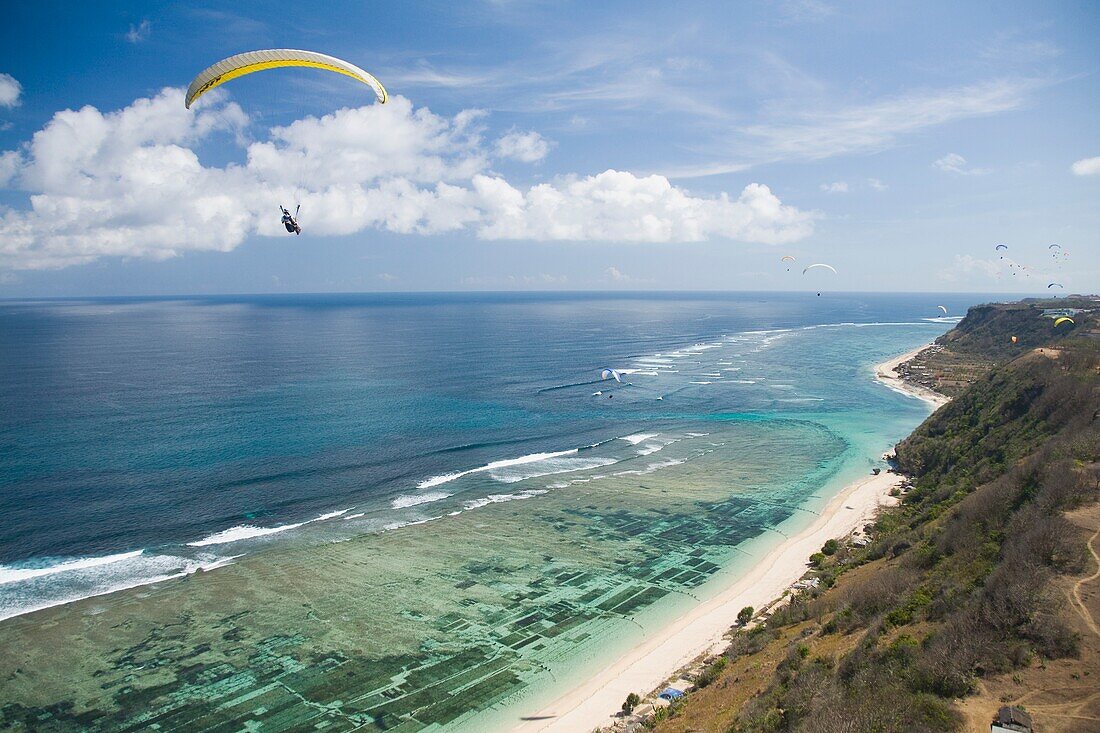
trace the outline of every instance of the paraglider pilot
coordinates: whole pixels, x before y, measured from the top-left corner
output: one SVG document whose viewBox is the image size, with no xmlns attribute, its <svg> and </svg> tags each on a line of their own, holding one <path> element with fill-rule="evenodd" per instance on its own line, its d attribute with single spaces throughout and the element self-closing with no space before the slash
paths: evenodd
<svg viewBox="0 0 1100 733">
<path fill-rule="evenodd" d="M 292 216 L 288 210 L 280 205 L 283 216 L 282 217 L 282 222 L 288 233 L 295 233 L 296 235 L 300 235 L 301 229 L 294 216 Z"/>
</svg>

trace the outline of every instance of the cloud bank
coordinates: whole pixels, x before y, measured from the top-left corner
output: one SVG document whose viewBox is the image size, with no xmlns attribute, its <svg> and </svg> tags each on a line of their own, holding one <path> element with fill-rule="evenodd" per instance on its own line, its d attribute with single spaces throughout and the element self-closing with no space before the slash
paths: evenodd
<svg viewBox="0 0 1100 733">
<path fill-rule="evenodd" d="M 211 100 L 190 111 L 184 109 L 182 90 L 171 88 L 108 114 L 91 107 L 59 112 L 19 150 L 0 153 L 0 182 L 28 192 L 28 208 L 1 211 L 0 266 L 15 269 L 59 268 L 108 256 L 164 259 L 192 251 L 230 251 L 252 236 L 283 236 L 277 204 L 302 202 L 302 222 L 312 235 L 347 235 L 370 230 L 425 235 L 464 231 L 486 240 L 553 240 L 639 242 L 691 242 L 714 238 L 784 244 L 810 235 L 816 215 L 782 203 L 766 186 L 753 182 L 735 196 L 698 197 L 671 184 L 665 177 L 610 170 L 593 176 L 567 175 L 530 187 L 516 186 L 492 171 L 493 159 L 540 160 L 550 146 L 536 133 L 511 132 L 491 145 L 482 139 L 477 121 L 483 113 L 467 110 L 447 119 L 398 96 L 388 104 L 343 109 L 320 118 L 309 117 L 266 131 L 265 138 L 244 144 L 244 161 L 218 166 L 201 162 L 202 145 L 220 133 L 242 140 L 250 122 L 242 110 L 222 94 L 210 93 Z"/>
</svg>

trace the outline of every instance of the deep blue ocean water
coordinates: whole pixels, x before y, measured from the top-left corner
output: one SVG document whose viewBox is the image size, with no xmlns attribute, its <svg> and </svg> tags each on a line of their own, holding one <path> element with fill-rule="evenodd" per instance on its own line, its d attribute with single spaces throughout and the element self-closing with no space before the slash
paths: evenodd
<svg viewBox="0 0 1100 733">
<path fill-rule="evenodd" d="M 386 527 L 435 497 L 489 491 L 484 485 L 616 461 L 614 439 L 669 424 L 734 413 L 760 416 L 859 410 L 850 390 L 868 348 L 878 361 L 939 336 L 954 320 L 937 318 L 939 303 L 960 317 L 981 295 L 749 294 L 477 294 L 327 295 L 19 301 L 0 303 L 0 617 L 52 602 L 61 578 L 69 578 L 66 598 L 164 577 L 224 560 L 202 552 L 314 520 L 369 514 Z M 820 324 L 865 324 L 874 332 L 848 325 L 828 326 L 807 341 L 782 336 Z M 191 547 L 168 560 L 150 560 L 153 549 Z M 604 366 L 622 371 L 622 383 L 599 380 Z M 723 362 L 699 358 L 720 343 Z M 144 551 L 143 564 L 110 562 Z M 97 568 L 95 578 L 73 578 L 88 568 Z"/>
</svg>

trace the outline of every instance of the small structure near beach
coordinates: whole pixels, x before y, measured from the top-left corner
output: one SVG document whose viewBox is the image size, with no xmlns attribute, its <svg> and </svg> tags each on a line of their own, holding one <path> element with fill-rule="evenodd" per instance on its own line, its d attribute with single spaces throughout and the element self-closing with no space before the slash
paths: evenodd
<svg viewBox="0 0 1100 733">
<path fill-rule="evenodd" d="M 660 698 L 670 702 L 674 701 L 683 697 L 685 693 L 678 689 L 671 687 L 667 687 L 657 696 Z"/>
<path fill-rule="evenodd" d="M 991 733 L 1032 733 L 1032 720 L 1030 715 L 1019 708 L 1010 706 L 1004 706 L 999 709 L 990 726 Z"/>
</svg>

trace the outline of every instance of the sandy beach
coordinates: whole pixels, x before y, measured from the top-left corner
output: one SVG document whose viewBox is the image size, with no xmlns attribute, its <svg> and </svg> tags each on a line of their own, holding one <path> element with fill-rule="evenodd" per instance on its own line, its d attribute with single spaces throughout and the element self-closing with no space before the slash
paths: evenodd
<svg viewBox="0 0 1100 733">
<path fill-rule="evenodd" d="M 892 389 L 921 399 L 933 405 L 937 408 L 948 402 L 949 398 L 925 387 L 908 382 L 901 378 L 896 371 L 897 367 L 913 358 L 932 344 L 926 344 L 913 350 L 885 362 L 878 364 L 875 368 L 875 377 Z"/>
<path fill-rule="evenodd" d="M 805 573 L 808 567 L 807 558 L 829 539 L 843 536 L 862 526 L 874 515 L 878 507 L 890 502 L 889 491 L 900 483 L 902 477 L 892 473 L 882 473 L 853 483 L 831 499 L 813 523 L 762 558 L 752 569 L 719 595 L 695 608 L 572 691 L 513 729 L 525 732 L 541 731 L 557 733 L 586 732 L 615 721 L 614 714 L 630 692 L 646 693 L 660 685 L 669 675 L 702 653 L 719 651 L 724 646 L 723 635 L 734 625 L 737 613 L 743 606 L 764 607 L 780 596 Z"/>
<path fill-rule="evenodd" d="M 753 568 L 718 595 L 700 605 L 646 640 L 588 680 L 537 713 L 531 714 L 513 730 L 519 733 L 586 733 L 598 727 L 612 724 L 623 701 L 630 692 L 645 694 L 655 689 L 677 670 L 704 653 L 719 653 L 725 646 L 724 635 L 734 625 L 738 611 L 745 606 L 765 607 L 778 598 L 806 572 L 810 555 L 829 539 L 844 536 L 866 524 L 880 507 L 894 502 L 889 491 L 900 484 L 902 477 L 891 472 L 861 479 L 847 486 L 829 501 L 812 523 L 764 556 Z M 875 376 L 893 389 L 918 397 L 937 407 L 948 401 L 946 397 L 905 382 L 894 371 L 897 366 L 927 347 L 922 346 L 876 366 Z"/>
</svg>

